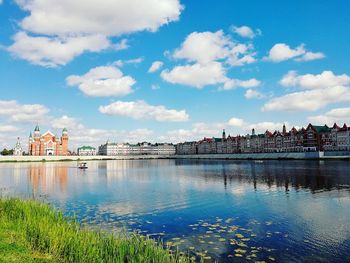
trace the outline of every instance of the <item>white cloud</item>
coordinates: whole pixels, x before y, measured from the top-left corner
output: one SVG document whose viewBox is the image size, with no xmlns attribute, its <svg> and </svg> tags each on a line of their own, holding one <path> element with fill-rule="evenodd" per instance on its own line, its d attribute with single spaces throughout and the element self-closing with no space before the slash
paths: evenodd
<svg viewBox="0 0 350 263">
<path fill-rule="evenodd" d="M 268 57 L 265 57 L 265 60 L 269 60 L 275 62 L 279 62 L 284 61 L 290 59 L 294 59 L 298 61 L 307 61 L 324 58 L 325 57 L 323 53 L 319 52 L 315 53 L 308 51 L 306 51 L 303 44 L 293 49 L 289 45 L 282 43 L 277 43 L 270 49 Z"/>
<path fill-rule="evenodd" d="M 187 36 L 185 40 L 182 44 L 180 48 L 175 50 L 173 57 L 179 59 L 186 59 L 190 61 L 198 62 L 202 64 L 211 62 L 215 60 L 222 59 L 226 58 L 229 53 L 229 46 L 231 42 L 227 36 L 225 36 L 222 30 L 215 32 L 194 32 Z"/>
<path fill-rule="evenodd" d="M 184 59 L 191 64 L 178 65 L 171 69 L 166 69 L 161 72 L 161 77 L 166 81 L 175 84 L 179 84 L 201 88 L 208 85 L 224 84 L 223 89 L 232 89 L 236 87 L 252 87 L 261 84 L 255 79 L 245 80 L 231 79 L 226 76 L 226 68 L 223 66 L 239 66 L 251 63 L 255 61 L 253 49 L 253 45 L 249 44 L 243 44 L 235 42 L 221 30 L 214 32 L 194 32 L 188 35 L 183 43 L 173 52 L 172 57 L 176 59 Z"/>
<path fill-rule="evenodd" d="M 78 56 L 87 51 L 92 52 L 98 52 L 107 48 L 111 45 L 109 41 L 104 35 L 93 35 L 77 37 L 63 37 L 65 38 L 40 36 L 41 37 L 33 37 L 24 32 L 15 33 L 14 39 L 15 43 L 7 48 L 15 56 L 21 58 L 30 62 L 30 63 L 47 67 L 54 67 L 64 65 L 68 63 L 77 56 Z"/>
<path fill-rule="evenodd" d="M 171 70 L 163 70 L 161 73 L 161 77 L 166 81 L 173 84 L 178 84 L 190 86 L 200 89 L 208 85 L 223 84 L 222 90 L 229 90 L 233 89 L 237 87 L 249 88 L 256 87 L 260 85 L 260 81 L 253 78 L 248 80 L 230 79 L 226 77 L 226 71 L 222 64 L 222 63 L 214 61 L 209 63 L 203 64 L 197 63 L 189 65 L 180 66 L 176 66 Z"/>
<path fill-rule="evenodd" d="M 350 84 L 350 78 L 347 74 L 336 75 L 331 71 L 324 71 L 319 74 L 312 74 L 298 75 L 296 71 L 289 71 L 279 82 L 282 86 L 289 87 L 298 87 L 306 91 L 295 92 L 279 97 L 272 99 L 265 104 L 262 109 L 264 111 L 271 111 L 275 110 L 286 111 L 314 111 L 322 108 L 329 104 L 339 102 L 345 102 L 350 101 L 350 88 L 346 86 Z"/>
<path fill-rule="evenodd" d="M 199 123 L 194 123 L 191 128 L 192 129 L 185 129 L 171 130 L 169 131 L 164 135 L 159 138 L 164 141 L 175 142 L 173 143 L 188 141 L 196 140 L 196 141 L 201 139 L 205 137 L 210 138 L 214 136 L 220 136 L 221 138 L 221 133 L 223 129 L 227 126 L 226 123 L 213 123 L 207 124 L 209 123 L 197 122 Z"/>
<path fill-rule="evenodd" d="M 223 88 L 225 90 L 229 90 L 233 89 L 237 87 L 248 88 L 258 87 L 261 83 L 260 81 L 254 78 L 248 80 L 230 79 L 226 81 L 225 82 Z"/>
<path fill-rule="evenodd" d="M 231 126 L 238 127 L 242 127 L 247 124 L 245 122 L 243 119 L 232 117 L 234 118 L 232 118 L 228 121 L 228 125 Z"/>
<path fill-rule="evenodd" d="M 350 101 L 350 89 L 346 87 L 342 86 L 335 86 L 322 89 L 318 89 L 310 90 L 299 92 L 291 93 L 280 97 L 274 98 L 267 102 L 262 108 L 263 111 L 314 111 L 320 109 L 325 106 L 332 103 L 339 102 L 343 102 Z"/>
<path fill-rule="evenodd" d="M 220 62 L 212 62 L 203 65 L 198 63 L 191 65 L 178 66 L 174 67 L 171 71 L 167 70 L 162 70 L 161 76 L 164 80 L 173 84 L 179 84 L 191 86 L 198 88 L 202 88 L 207 85 L 212 85 L 225 82 L 226 80 L 225 74 L 226 74 L 225 70 Z"/>
<path fill-rule="evenodd" d="M 163 62 L 161 61 L 154 61 L 148 70 L 149 73 L 153 73 L 157 71 L 163 66 Z"/>
<path fill-rule="evenodd" d="M 338 122 L 338 125 L 342 124 L 340 123 L 345 123 L 349 124 L 350 120 L 350 107 L 346 107 L 344 108 L 336 108 L 329 111 L 321 115 L 314 116 L 310 116 L 308 119 L 311 123 L 315 123 L 333 125 L 334 122 Z"/>
<path fill-rule="evenodd" d="M 122 50 L 128 49 L 129 48 L 128 41 L 127 39 L 122 39 L 119 43 L 115 44 L 115 48 L 117 51 Z"/>
<path fill-rule="evenodd" d="M 201 64 L 204 64 L 219 60 L 225 60 L 226 63 L 232 66 L 238 66 L 251 63 L 255 61 L 254 52 L 252 52 L 253 46 L 245 44 L 237 43 L 232 41 L 229 36 L 226 36 L 222 30 L 215 32 L 194 32 L 187 36 L 181 47 L 175 50 L 173 57 L 177 59 L 185 59 L 191 62 L 197 62 Z"/>
<path fill-rule="evenodd" d="M 143 62 L 144 60 L 144 58 L 142 57 L 137 57 L 139 58 L 124 60 L 118 60 L 112 63 L 111 66 L 124 67 L 122 66 L 130 64 L 137 65 Z"/>
<path fill-rule="evenodd" d="M 297 71 L 290 71 L 278 82 L 283 86 L 287 87 L 296 86 L 300 87 L 304 89 L 320 89 L 329 87 L 340 86 L 344 86 L 350 84 L 350 76 L 344 74 L 340 75 L 336 75 L 331 71 L 324 71 L 320 74 L 312 75 L 314 74 L 297 75 Z"/>
<path fill-rule="evenodd" d="M 143 101 L 132 101 L 128 102 L 118 101 L 111 104 L 104 106 L 100 106 L 99 111 L 104 114 L 122 116 L 130 117 L 136 119 L 153 119 L 157 121 L 164 122 L 173 122 L 186 121 L 190 118 L 184 109 L 179 111 L 172 109 L 168 109 L 164 106 L 161 105 L 157 106 L 150 105 Z"/>
<path fill-rule="evenodd" d="M 206 123 L 200 122 L 194 123 L 190 129 L 186 129 L 170 130 L 164 135 L 160 137 L 161 140 L 166 141 L 177 143 L 187 141 L 197 141 L 203 138 L 221 137 L 223 129 L 226 129 L 226 134 L 236 135 L 238 134 L 251 133 L 253 127 L 257 133 L 263 133 L 267 130 L 273 131 L 282 129 L 284 123 L 288 128 L 289 124 L 288 122 L 283 123 L 281 122 L 266 122 L 250 123 L 242 119 L 233 117 L 228 122 Z M 234 133 L 227 128 L 234 127 L 235 129 Z"/>
<path fill-rule="evenodd" d="M 111 36 L 118 36 L 122 34 L 147 30 L 148 31 L 157 31 L 159 27 L 174 21 L 177 21 L 183 8 L 178 0 L 164 0 L 160 2 L 157 0 L 121 0 L 117 1 L 103 0 L 90 0 L 92 1 L 78 0 L 73 1 L 67 0 L 56 1 L 54 0 L 48 0 L 44 1 L 38 0 L 16 0 L 16 2 L 21 8 L 29 13 L 20 23 L 21 27 L 25 30 L 39 34 L 52 35 L 100 34 Z"/>
<path fill-rule="evenodd" d="M 245 98 L 250 99 L 256 98 L 259 99 L 264 97 L 264 95 L 260 93 L 260 92 L 256 90 L 248 89 L 245 93 Z"/>
<path fill-rule="evenodd" d="M 132 77 L 128 76 L 123 76 L 123 73 L 118 68 L 111 66 L 102 66 L 100 67 L 92 68 L 85 74 L 81 76 L 76 75 L 72 75 L 67 77 L 66 81 L 69 86 L 78 86 L 81 91 L 88 96 L 124 96 L 129 94 L 133 92 L 132 87 L 136 82 Z"/>
<path fill-rule="evenodd" d="M 232 31 L 236 33 L 242 37 L 247 38 L 253 39 L 256 35 L 252 29 L 248 26 L 243 26 L 239 27 L 233 26 L 232 29 Z"/>
<path fill-rule="evenodd" d="M 247 125 L 246 130 L 246 131 L 250 133 L 252 129 L 255 129 L 256 133 L 263 133 L 267 130 L 274 132 L 275 130 L 282 131 L 283 125 L 289 126 L 289 123 L 287 122 L 257 122 L 259 123 L 255 123 Z"/>
<path fill-rule="evenodd" d="M 151 87 L 152 90 L 159 90 L 160 88 L 160 86 L 155 84 L 152 84 Z"/>
<path fill-rule="evenodd" d="M 319 52 L 307 52 L 302 56 L 301 57 L 294 59 L 297 61 L 309 61 L 325 58 L 325 55 L 323 53 Z"/>
<path fill-rule="evenodd" d="M 84 128 L 82 124 L 79 123 L 77 119 L 70 117 L 66 115 L 63 115 L 63 116 L 53 119 L 51 125 L 52 127 L 57 129 L 61 129 L 65 128 L 74 130 L 77 129 L 82 129 Z"/>
<path fill-rule="evenodd" d="M 19 131 L 19 128 L 15 126 L 11 125 L 1 124 L 0 127 L 0 133 L 11 133 Z"/>
<path fill-rule="evenodd" d="M 16 102 L 18 101 L 12 100 L 8 101 L 0 100 L 0 116 L 2 116 L 8 119 L 8 121 L 13 122 L 28 123 L 39 122 L 48 117 L 46 115 L 49 111 L 49 109 L 43 105 L 37 104 L 20 104 Z"/>
<path fill-rule="evenodd" d="M 16 56 L 38 65 L 49 67 L 53 67 L 67 64 L 74 58 L 87 51 L 98 52 L 112 46 L 108 38 L 140 31 L 156 31 L 162 26 L 171 22 L 178 20 L 183 7 L 178 0 L 163 0 L 161 3 L 156 0 L 122 0 L 118 1 L 102 0 L 93 0 L 89 1 L 81 0 L 72 1 L 66 0 L 59 1 L 51 0 L 44 1 L 38 0 L 16 0 L 16 3 L 29 14 L 19 23 L 22 32 L 17 33 L 14 37 L 14 44 L 7 49 Z M 118 44 L 112 45 L 118 50 L 124 49 L 128 47 L 127 40 L 123 39 Z"/>
</svg>

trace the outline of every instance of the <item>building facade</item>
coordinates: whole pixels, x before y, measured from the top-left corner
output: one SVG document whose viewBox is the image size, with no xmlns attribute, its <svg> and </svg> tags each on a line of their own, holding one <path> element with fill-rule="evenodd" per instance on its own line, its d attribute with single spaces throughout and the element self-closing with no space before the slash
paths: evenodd
<svg viewBox="0 0 350 263">
<path fill-rule="evenodd" d="M 40 156 L 46 156 L 50 155 L 61 156 L 65 156 L 69 155 L 68 146 L 68 132 L 66 128 L 63 129 L 61 138 L 48 131 L 43 134 L 40 133 L 39 125 L 36 125 L 34 132 L 34 137 L 31 132 L 29 138 L 29 144 L 28 142 L 29 147 L 28 151 L 29 155 Z"/>
<path fill-rule="evenodd" d="M 326 125 L 320 126 L 310 124 L 305 128 L 297 129 L 293 127 L 289 132 L 283 124 L 282 131 L 276 131 L 272 132 L 268 131 L 262 134 L 256 134 L 253 128 L 252 133 L 244 136 L 227 136 L 224 130 L 221 138 L 205 138 L 202 140 L 194 142 L 187 142 L 176 144 L 176 154 L 182 155 L 189 154 L 223 154 L 246 153 L 263 153 L 286 152 L 299 152 L 322 151 L 350 151 L 350 129 L 345 123 L 341 128 L 336 124 L 331 128 Z"/>
<path fill-rule="evenodd" d="M 95 156 L 97 153 L 96 148 L 95 148 L 91 146 L 82 146 L 77 149 L 77 154 L 80 156 Z"/>
<path fill-rule="evenodd" d="M 17 138 L 17 142 L 13 150 L 13 155 L 18 156 L 22 156 L 23 154 L 23 150 L 21 145 L 20 140 L 21 139 Z"/>
<path fill-rule="evenodd" d="M 146 142 L 134 144 L 124 143 L 115 143 L 107 142 L 100 146 L 98 152 L 99 155 L 113 156 L 124 155 L 174 155 L 176 151 L 176 147 L 172 144 L 162 143 L 151 144 Z"/>
</svg>

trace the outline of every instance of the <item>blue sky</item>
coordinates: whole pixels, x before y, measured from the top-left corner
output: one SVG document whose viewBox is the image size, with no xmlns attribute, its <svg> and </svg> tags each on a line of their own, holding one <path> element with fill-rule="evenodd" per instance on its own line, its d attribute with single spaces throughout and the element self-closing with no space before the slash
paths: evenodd
<svg viewBox="0 0 350 263">
<path fill-rule="evenodd" d="M 176 142 L 201 138 L 205 136 L 219 136 L 224 127 L 229 134 L 247 133 L 254 127 L 259 131 L 280 129 L 284 122 L 288 128 L 305 126 L 310 122 L 317 124 L 350 121 L 350 74 L 349 70 L 350 16 L 349 1 L 237 1 L 201 1 L 200 5 L 195 1 L 174 0 L 84 1 L 72 1 L 4 0 L 0 6 L 0 90 L 0 145 L 12 148 L 18 135 L 25 146 L 29 132 L 39 123 L 42 131 L 50 130 L 58 135 L 63 127 L 67 127 L 71 136 L 71 149 L 83 144 L 99 145 L 108 139 L 119 142 L 128 141 L 167 141 Z"/>
</svg>

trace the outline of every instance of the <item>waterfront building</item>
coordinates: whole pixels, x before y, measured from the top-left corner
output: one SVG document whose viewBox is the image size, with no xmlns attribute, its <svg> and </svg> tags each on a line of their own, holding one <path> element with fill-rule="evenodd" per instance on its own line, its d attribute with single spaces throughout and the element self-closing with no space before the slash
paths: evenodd
<svg viewBox="0 0 350 263">
<path fill-rule="evenodd" d="M 82 146 L 77 149 L 77 152 L 79 156 L 95 156 L 97 152 L 95 147 L 89 146 Z"/>
<path fill-rule="evenodd" d="M 135 144 L 123 143 L 112 143 L 107 141 L 107 142 L 99 147 L 98 154 L 101 155 L 111 156 L 126 155 L 174 155 L 176 151 L 174 144 L 163 143 L 159 143 L 153 144 L 146 142 L 139 143 Z"/>
<path fill-rule="evenodd" d="M 20 142 L 20 138 L 18 136 L 17 141 L 17 142 L 13 150 L 13 155 L 18 156 L 22 156 L 23 154 L 23 150 Z"/>
<path fill-rule="evenodd" d="M 29 144 L 28 142 L 29 147 L 28 151 L 29 155 L 40 156 L 53 155 L 60 156 L 64 156 L 69 155 L 68 146 L 68 132 L 66 128 L 63 129 L 61 138 L 53 134 L 52 132 L 48 131 L 41 135 L 40 130 L 37 124 L 34 131 L 34 137 L 31 132 L 29 138 Z"/>
<path fill-rule="evenodd" d="M 222 138 L 205 138 L 199 141 L 185 142 L 176 145 L 176 154 L 182 155 L 185 154 L 219 154 L 250 153 L 264 153 L 287 152 L 303 152 L 326 151 L 350 151 L 350 128 L 345 124 L 341 127 L 335 123 L 331 129 L 326 125 L 320 126 L 309 124 L 306 128 L 302 128 L 298 130 L 294 127 L 288 132 L 284 124 L 281 131 L 277 130 L 273 132 L 267 130 L 264 134 L 256 134 L 253 128 L 252 133 L 244 136 L 239 136 L 233 137 L 229 135 L 226 138 L 226 133 L 223 129 Z"/>
</svg>

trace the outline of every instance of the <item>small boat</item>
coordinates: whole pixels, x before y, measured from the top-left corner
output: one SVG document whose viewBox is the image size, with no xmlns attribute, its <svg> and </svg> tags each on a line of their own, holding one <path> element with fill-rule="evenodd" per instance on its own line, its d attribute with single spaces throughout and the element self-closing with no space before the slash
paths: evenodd
<svg viewBox="0 0 350 263">
<path fill-rule="evenodd" d="M 79 169 L 87 169 L 88 167 L 86 162 L 81 162 L 83 163 L 79 163 L 78 166 Z"/>
</svg>

